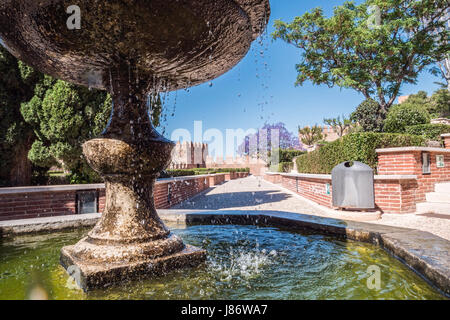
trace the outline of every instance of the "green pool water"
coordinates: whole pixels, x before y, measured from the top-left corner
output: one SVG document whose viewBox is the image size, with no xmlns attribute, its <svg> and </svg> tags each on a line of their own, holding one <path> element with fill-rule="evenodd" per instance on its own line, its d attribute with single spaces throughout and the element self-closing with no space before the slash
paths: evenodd
<svg viewBox="0 0 450 320">
<path fill-rule="evenodd" d="M 289 232 L 272 228 L 260 228 L 252 226 L 174 226 L 173 231 L 183 238 L 185 242 L 206 249 L 208 253 L 208 262 L 197 268 L 173 272 L 161 278 L 129 283 L 94 291 L 87 294 L 75 287 L 63 268 L 59 264 L 59 251 L 62 246 L 77 242 L 88 230 L 55 233 L 46 235 L 17 237 L 13 239 L 4 239 L 0 245 L 0 299 L 27 299 L 31 298 L 66 299 L 446 299 L 430 285 L 400 262 L 376 246 L 314 234 Z M 380 269 L 381 289 L 369 289 L 367 283 L 371 273 L 367 272 L 370 266 L 376 266 Z"/>
</svg>

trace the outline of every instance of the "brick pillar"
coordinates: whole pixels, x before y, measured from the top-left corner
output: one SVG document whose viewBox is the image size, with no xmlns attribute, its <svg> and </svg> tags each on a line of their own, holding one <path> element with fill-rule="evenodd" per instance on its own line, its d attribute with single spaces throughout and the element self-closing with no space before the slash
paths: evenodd
<svg viewBox="0 0 450 320">
<path fill-rule="evenodd" d="M 450 133 L 446 134 L 443 134 L 441 137 L 443 138 L 445 147 L 446 149 L 450 149 Z"/>
<path fill-rule="evenodd" d="M 392 148 L 392 150 L 397 149 L 399 150 L 395 152 L 389 151 L 389 149 L 377 150 L 378 158 L 378 164 L 377 173 L 380 175 L 413 175 L 418 174 L 421 168 L 421 164 L 420 151 L 410 151 L 400 150 L 403 148 Z"/>
</svg>

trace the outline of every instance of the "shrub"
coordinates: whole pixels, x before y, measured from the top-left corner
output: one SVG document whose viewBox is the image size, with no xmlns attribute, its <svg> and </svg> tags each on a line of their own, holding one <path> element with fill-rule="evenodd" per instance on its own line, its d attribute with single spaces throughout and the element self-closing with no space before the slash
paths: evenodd
<svg viewBox="0 0 450 320">
<path fill-rule="evenodd" d="M 221 173 L 242 172 L 250 172 L 250 168 L 196 168 L 192 169 L 182 169 L 168 170 L 161 172 L 160 177 L 161 178 L 166 178 L 179 177 L 188 176 L 201 175 Z"/>
<path fill-rule="evenodd" d="M 280 157 L 279 159 L 280 163 L 291 162 L 292 162 L 294 158 L 301 155 L 306 153 L 305 151 L 295 150 L 286 150 L 280 149 Z"/>
<path fill-rule="evenodd" d="M 305 151 L 290 149 L 276 149 L 274 152 L 279 154 L 279 158 L 278 160 L 279 164 L 292 162 L 294 158 L 301 155 L 306 153 Z M 270 160 L 267 167 L 271 167 L 273 165 L 277 166 L 277 164 L 272 162 L 271 154 L 269 155 L 270 159 Z"/>
<path fill-rule="evenodd" d="M 449 117 L 450 115 L 450 94 L 449 90 L 445 89 L 442 89 L 435 92 L 434 93 L 430 99 L 430 102 L 428 106 L 427 106 L 430 113 L 435 117 Z"/>
<path fill-rule="evenodd" d="M 361 103 L 351 115 L 350 119 L 355 122 L 358 123 L 362 130 L 366 132 L 381 132 L 383 128 L 383 118 L 380 113 L 379 108 L 379 104 L 375 101 L 371 99 L 367 99 Z"/>
<path fill-rule="evenodd" d="M 424 125 L 420 125 L 410 126 L 406 127 L 406 133 L 413 135 L 416 135 L 421 136 L 427 139 L 439 141 L 441 140 L 441 135 L 446 133 L 450 133 L 450 125 L 442 124 L 422 124 Z"/>
<path fill-rule="evenodd" d="M 187 170 L 177 169 L 175 170 L 168 170 L 161 172 L 160 177 L 161 178 L 168 178 L 177 177 L 188 176 L 192 176 L 196 175 L 196 172 L 192 170 Z"/>
<path fill-rule="evenodd" d="M 392 134 L 386 133 L 362 132 L 348 135 L 340 139 L 328 144 L 317 150 L 301 156 L 297 158 L 297 166 L 298 172 L 304 173 L 325 174 L 329 174 L 335 166 L 345 161 L 359 161 L 365 163 L 375 169 L 377 166 L 377 155 L 375 150 L 379 148 L 415 146 L 424 146 L 426 141 L 425 137 L 403 134 Z"/>
<path fill-rule="evenodd" d="M 404 133 L 407 126 L 411 126 L 415 125 L 426 124 L 430 122 L 430 115 L 426 108 L 418 105 L 405 102 L 405 103 L 392 107 L 388 113 L 386 119 L 384 123 L 384 131 L 392 133 Z"/>
<path fill-rule="evenodd" d="M 293 162 L 280 162 L 278 166 L 278 172 L 288 173 L 292 171 L 294 167 L 294 166 Z"/>
<path fill-rule="evenodd" d="M 423 107 L 428 111 L 433 118 L 445 117 L 450 116 L 450 92 L 446 89 L 442 89 L 435 91 L 431 97 L 428 97 L 426 91 L 420 91 L 416 94 L 410 95 L 404 103 L 411 105 L 411 104 Z"/>
<path fill-rule="evenodd" d="M 63 175 L 65 174 L 59 175 L 54 175 L 50 174 L 47 184 L 50 185 L 66 185 L 71 183 L 70 179 L 68 175 Z"/>
</svg>

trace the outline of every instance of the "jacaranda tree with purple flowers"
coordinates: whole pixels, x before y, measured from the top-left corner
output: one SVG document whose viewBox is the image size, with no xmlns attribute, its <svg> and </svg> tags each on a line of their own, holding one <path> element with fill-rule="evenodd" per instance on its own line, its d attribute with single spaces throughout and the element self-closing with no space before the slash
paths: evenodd
<svg viewBox="0 0 450 320">
<path fill-rule="evenodd" d="M 258 157 L 264 160 L 267 160 L 267 156 L 271 150 L 280 149 L 303 150 L 303 147 L 296 135 L 286 129 L 285 124 L 281 122 L 273 124 L 266 123 L 257 133 L 245 137 L 244 141 L 238 148 L 238 153 L 241 155 L 249 155 L 253 157 Z"/>
</svg>

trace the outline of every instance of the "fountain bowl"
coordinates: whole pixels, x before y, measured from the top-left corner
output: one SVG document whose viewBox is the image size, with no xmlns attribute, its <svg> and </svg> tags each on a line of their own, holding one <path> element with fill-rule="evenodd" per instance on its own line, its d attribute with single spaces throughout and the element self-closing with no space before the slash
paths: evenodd
<svg viewBox="0 0 450 320">
<path fill-rule="evenodd" d="M 73 15 L 67 9 L 74 4 L 73 0 L 5 0 L 0 2 L 0 37 L 12 53 L 21 60 L 52 76 L 69 82 L 100 89 L 109 89 L 110 77 L 109 73 L 110 67 L 119 64 L 130 63 L 136 66 L 139 77 L 150 89 L 158 85 L 160 91 L 168 91 L 188 87 L 214 79 L 228 71 L 246 55 L 252 42 L 264 29 L 269 19 L 270 7 L 268 0 L 189 0 L 177 1 L 155 0 L 77 0 L 76 4 L 80 9 L 80 29 L 68 29 Z"/>
</svg>

